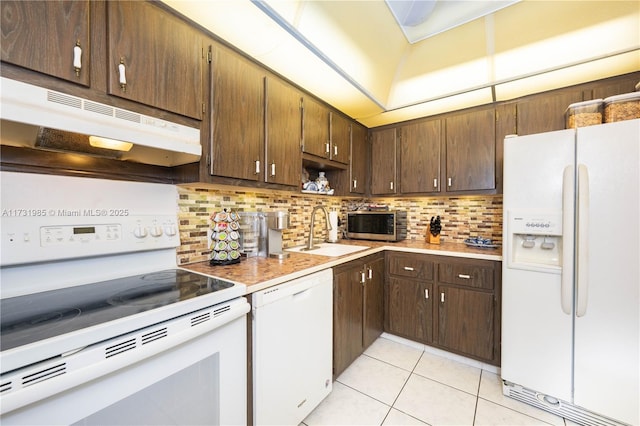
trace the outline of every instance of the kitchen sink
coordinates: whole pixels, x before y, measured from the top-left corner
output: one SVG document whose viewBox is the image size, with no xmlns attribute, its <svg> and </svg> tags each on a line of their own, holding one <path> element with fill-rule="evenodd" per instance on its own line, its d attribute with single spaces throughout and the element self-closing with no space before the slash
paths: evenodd
<svg viewBox="0 0 640 426">
<path fill-rule="evenodd" d="M 336 257 L 364 250 L 370 247 L 365 246 L 330 243 L 321 243 L 315 245 L 317 248 L 310 250 L 306 250 L 306 246 L 297 247 L 288 249 L 286 251 L 303 253 L 319 255 L 332 257 Z"/>
</svg>

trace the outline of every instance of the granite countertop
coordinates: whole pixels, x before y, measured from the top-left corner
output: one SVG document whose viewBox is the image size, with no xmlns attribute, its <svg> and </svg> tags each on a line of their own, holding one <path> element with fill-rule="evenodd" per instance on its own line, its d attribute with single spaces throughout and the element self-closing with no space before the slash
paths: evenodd
<svg viewBox="0 0 640 426">
<path fill-rule="evenodd" d="M 289 252 L 290 256 L 282 260 L 271 258 L 254 257 L 242 259 L 242 263 L 224 266 L 211 266 L 208 261 L 179 266 L 182 268 L 210 276 L 246 285 L 248 294 L 306 275 L 385 250 L 441 255 L 498 261 L 502 261 L 502 252 L 500 248 L 496 249 L 468 247 L 464 244 L 456 243 L 443 243 L 438 245 L 430 244 L 425 241 L 411 240 L 396 242 L 380 242 L 356 240 L 340 240 L 339 244 L 345 244 L 362 246 L 367 248 L 357 252 L 337 257 L 333 257 L 294 252 Z"/>
</svg>

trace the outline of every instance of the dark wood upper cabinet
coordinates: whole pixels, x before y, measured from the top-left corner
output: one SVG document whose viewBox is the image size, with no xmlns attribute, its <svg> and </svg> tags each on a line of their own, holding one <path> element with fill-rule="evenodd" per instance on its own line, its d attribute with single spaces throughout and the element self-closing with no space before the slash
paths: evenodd
<svg viewBox="0 0 640 426">
<path fill-rule="evenodd" d="M 495 189 L 496 185 L 495 173 L 496 163 L 495 111 L 492 107 L 453 115 L 446 118 L 446 182 L 444 182 L 447 192 L 487 190 Z"/>
<path fill-rule="evenodd" d="M 371 132 L 371 195 L 396 194 L 396 128 L 388 128 Z"/>
<path fill-rule="evenodd" d="M 404 194 L 413 193 L 428 193 L 440 191 L 440 169 L 441 147 L 441 120 L 433 120 L 429 121 L 420 121 L 400 127 L 400 192 Z"/>
<path fill-rule="evenodd" d="M 150 2 L 132 1 L 109 1 L 107 5 L 108 24 L 107 28 L 108 58 L 108 93 L 117 96 L 197 119 L 201 119 L 203 106 L 202 74 L 204 55 L 202 34 L 195 28 L 173 15 Z"/>
<path fill-rule="evenodd" d="M 265 163 L 266 173 L 265 182 L 293 186 L 301 186 L 301 137 L 302 127 L 301 94 L 293 87 L 276 78 L 267 77 L 265 81 L 266 87 L 266 154 Z"/>
<path fill-rule="evenodd" d="M 517 102 L 517 134 L 521 136 L 526 135 L 565 129 L 565 112 L 569 104 L 583 101 L 583 89 L 570 88 L 549 93 L 542 93 L 525 98 Z"/>
<path fill-rule="evenodd" d="M 2 43 L 1 48 L 1 60 L 10 63 L 55 77 L 86 86 L 90 86 L 90 6 L 88 0 L 78 1 L 4 1 L 0 2 Z"/>
<path fill-rule="evenodd" d="M 232 51 L 219 45 L 212 45 L 211 91 L 212 103 L 211 138 L 210 142 L 212 155 L 210 169 L 212 175 L 255 181 L 261 181 L 263 177 L 264 151 L 264 70 Z"/>
<path fill-rule="evenodd" d="M 330 159 L 337 162 L 345 164 L 349 164 L 349 153 L 351 137 L 351 126 L 350 121 L 337 113 L 331 112 L 330 115 Z"/>
<path fill-rule="evenodd" d="M 350 158 L 350 175 L 349 192 L 356 194 L 365 194 L 367 190 L 367 175 L 369 160 L 367 146 L 368 146 L 367 139 L 368 133 L 367 128 L 361 125 L 355 124 L 352 127 L 351 153 Z"/>
<path fill-rule="evenodd" d="M 303 97 L 303 152 L 325 158 L 329 158 L 330 148 L 329 123 L 329 112 L 328 108 L 313 98 L 309 97 Z"/>
</svg>

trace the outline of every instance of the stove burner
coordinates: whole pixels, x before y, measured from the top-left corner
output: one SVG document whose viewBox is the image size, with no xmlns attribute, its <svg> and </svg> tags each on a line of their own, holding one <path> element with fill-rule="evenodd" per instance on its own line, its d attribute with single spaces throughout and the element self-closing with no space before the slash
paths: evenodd
<svg viewBox="0 0 640 426">
<path fill-rule="evenodd" d="M 194 283 L 187 283 L 175 284 L 175 273 L 169 285 L 162 285 L 154 284 L 142 286 L 120 292 L 107 299 L 107 303 L 113 306 L 118 306 L 122 305 L 129 306 L 149 306 L 160 307 L 175 302 L 175 300 L 184 300 L 206 292 L 201 292 L 201 286 Z M 156 277 L 152 279 L 156 282 Z"/>
<path fill-rule="evenodd" d="M 31 318 L 28 325 L 38 326 L 47 324 L 48 325 L 56 322 L 61 321 L 72 319 L 80 315 L 82 311 L 78 308 L 67 308 L 61 310 L 49 312 L 37 317 Z"/>
<path fill-rule="evenodd" d="M 233 283 L 178 269 L 170 269 L 78 286 L 0 300 L 0 347 L 2 351 L 119 319 L 222 290 L 233 287 Z"/>
</svg>

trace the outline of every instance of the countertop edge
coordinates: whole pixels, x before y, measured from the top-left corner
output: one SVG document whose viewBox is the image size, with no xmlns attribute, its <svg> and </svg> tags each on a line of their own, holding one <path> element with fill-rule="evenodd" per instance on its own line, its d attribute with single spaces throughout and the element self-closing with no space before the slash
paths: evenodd
<svg viewBox="0 0 640 426">
<path fill-rule="evenodd" d="M 458 251 L 444 247 L 411 247 L 382 243 L 372 247 L 369 241 L 364 241 L 351 244 L 356 245 L 365 245 L 369 248 L 360 251 L 338 257 L 321 256 L 312 254 L 303 254 L 297 253 L 297 256 L 310 256 L 306 259 L 314 259 L 316 264 L 299 269 L 289 273 L 282 273 L 275 277 L 258 282 L 250 283 L 229 277 L 224 272 L 229 269 L 220 270 L 216 267 L 209 266 L 208 262 L 180 265 L 181 268 L 189 270 L 215 278 L 232 282 L 245 286 L 245 296 L 301 277 L 346 263 L 370 255 L 386 251 L 402 252 L 454 257 L 495 261 L 501 262 L 503 260 L 501 254 L 482 253 L 477 250 L 471 252 L 467 251 Z M 232 267 L 237 268 L 238 264 Z M 219 271 L 223 273 L 215 273 Z"/>
</svg>

